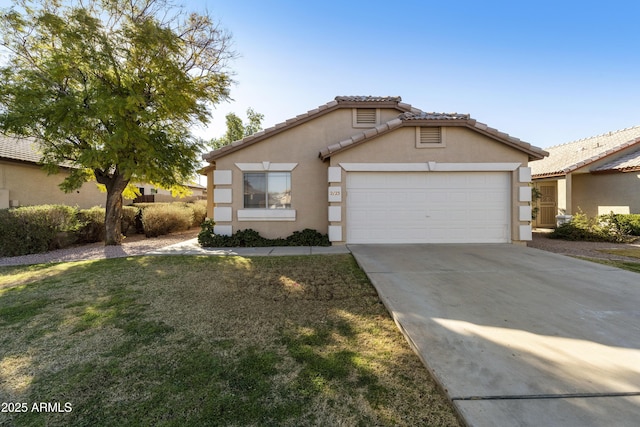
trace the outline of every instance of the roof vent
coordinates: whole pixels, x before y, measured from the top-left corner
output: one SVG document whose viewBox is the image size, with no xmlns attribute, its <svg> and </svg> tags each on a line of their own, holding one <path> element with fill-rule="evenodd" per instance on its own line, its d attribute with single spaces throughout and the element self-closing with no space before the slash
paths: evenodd
<svg viewBox="0 0 640 427">
<path fill-rule="evenodd" d="M 356 124 L 376 124 L 376 109 L 372 108 L 356 108 Z"/>
</svg>

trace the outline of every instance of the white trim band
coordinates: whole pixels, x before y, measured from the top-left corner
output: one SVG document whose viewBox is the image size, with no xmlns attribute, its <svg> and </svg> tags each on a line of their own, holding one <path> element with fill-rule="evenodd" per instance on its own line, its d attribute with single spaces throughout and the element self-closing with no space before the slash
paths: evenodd
<svg viewBox="0 0 640 427">
<path fill-rule="evenodd" d="M 296 209 L 239 209 L 237 212 L 238 221 L 296 221 Z"/>
<path fill-rule="evenodd" d="M 258 171 L 292 171 L 299 163 L 272 163 L 267 161 L 259 163 L 235 163 L 236 167 L 238 167 L 241 171 L 245 172 Z"/>
<path fill-rule="evenodd" d="M 519 168 L 522 163 L 438 163 L 433 161 L 424 163 L 340 163 L 340 165 L 346 172 L 440 172 L 459 171 L 463 172 L 502 171 L 513 171 Z"/>
</svg>

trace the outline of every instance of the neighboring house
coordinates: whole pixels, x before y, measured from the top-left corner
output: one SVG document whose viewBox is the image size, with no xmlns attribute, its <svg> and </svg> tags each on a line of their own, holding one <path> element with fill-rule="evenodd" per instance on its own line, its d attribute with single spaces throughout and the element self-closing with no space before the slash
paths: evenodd
<svg viewBox="0 0 640 427">
<path fill-rule="evenodd" d="M 569 219 L 571 215 L 581 211 L 591 217 L 612 212 L 619 213 L 640 213 L 640 126 L 637 126 L 548 148 L 549 156 L 545 159 L 531 163 L 533 181 L 540 193 L 537 218 L 534 224 L 539 227 L 555 227 L 558 221 L 563 222 Z"/>
<path fill-rule="evenodd" d="M 154 202 L 159 203 L 180 201 L 184 202 L 188 202 L 196 200 L 202 200 L 206 199 L 206 187 L 196 183 L 190 183 L 185 185 L 192 191 L 190 195 L 183 198 L 174 197 L 171 191 L 153 186 L 149 184 L 142 184 L 138 183 L 136 185 L 141 195 L 133 201 L 134 203 L 143 202 Z"/>
<path fill-rule="evenodd" d="M 68 174 L 68 168 L 61 167 L 58 174 L 47 175 L 40 164 L 41 156 L 39 152 L 37 142 L 32 139 L 18 139 L 0 135 L 0 209 L 19 206 L 49 204 L 62 204 L 84 208 L 89 208 L 95 206 L 103 206 L 106 200 L 106 193 L 101 192 L 98 188 L 96 182 L 87 182 L 78 190 L 65 194 L 58 186 Z M 204 187 L 197 184 L 187 185 L 194 192 L 191 196 L 180 199 L 172 197 L 169 191 L 157 189 L 147 184 L 137 184 L 147 194 L 158 193 L 154 198 L 156 202 L 165 201 L 187 201 L 204 198 Z M 124 203 L 133 203 L 126 199 Z"/>
<path fill-rule="evenodd" d="M 508 242 L 529 240 L 531 236 L 530 175 L 528 161 L 543 158 L 546 152 L 476 121 L 464 114 L 426 113 L 402 102 L 400 97 L 340 97 L 315 109 L 202 156 L 211 164 L 202 171 L 208 176 L 208 214 L 215 220 L 215 233 L 227 235 L 242 229 L 254 229 L 269 238 L 288 236 L 294 231 L 310 228 L 328 234 L 333 244 L 356 243 L 401 243 Z"/>
<path fill-rule="evenodd" d="M 106 194 L 99 191 L 95 182 L 85 183 L 79 190 L 68 193 L 64 193 L 58 186 L 68 174 L 68 168 L 61 167 L 58 174 L 48 175 L 39 164 L 41 157 L 38 151 L 37 143 L 32 139 L 17 139 L 0 135 L 0 209 L 29 205 L 52 204 L 62 204 L 87 208 L 104 204 L 106 200 Z"/>
</svg>

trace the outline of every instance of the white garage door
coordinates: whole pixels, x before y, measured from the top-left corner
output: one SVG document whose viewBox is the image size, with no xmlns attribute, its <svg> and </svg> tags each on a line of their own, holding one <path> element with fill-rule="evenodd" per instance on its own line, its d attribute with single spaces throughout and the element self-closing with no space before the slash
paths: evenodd
<svg viewBox="0 0 640 427">
<path fill-rule="evenodd" d="M 347 178 L 347 243 L 502 243 L 510 241 L 510 175 L 504 172 L 349 172 Z"/>
</svg>

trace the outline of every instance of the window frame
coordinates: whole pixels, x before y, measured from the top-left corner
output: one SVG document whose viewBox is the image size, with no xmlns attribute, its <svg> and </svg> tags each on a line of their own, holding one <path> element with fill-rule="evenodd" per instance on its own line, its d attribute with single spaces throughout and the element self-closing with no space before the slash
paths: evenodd
<svg viewBox="0 0 640 427">
<path fill-rule="evenodd" d="M 243 209 L 250 210 L 257 210 L 261 209 L 266 210 L 283 210 L 292 208 L 291 197 L 292 175 L 291 171 L 268 171 L 243 171 Z M 247 176 L 249 175 L 264 176 L 264 192 L 260 192 L 255 194 L 263 194 L 264 206 L 247 205 Z M 285 193 L 285 198 L 287 192 L 289 200 L 288 203 L 283 203 L 281 207 L 274 206 L 269 202 L 271 190 L 270 192 L 269 176 L 272 175 L 272 179 L 276 179 L 276 175 L 280 175 L 286 178 Z"/>
</svg>

